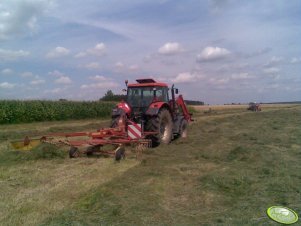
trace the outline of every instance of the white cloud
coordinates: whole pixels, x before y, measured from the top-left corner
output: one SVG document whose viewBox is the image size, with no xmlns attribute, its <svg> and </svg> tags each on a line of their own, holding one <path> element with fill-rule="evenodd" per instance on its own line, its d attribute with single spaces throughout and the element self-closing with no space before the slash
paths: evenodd
<svg viewBox="0 0 301 226">
<path fill-rule="evenodd" d="M 4 40 L 24 35 L 31 34 L 37 30 L 38 26 L 38 19 L 53 6 L 53 0 L 41 0 L 37 1 L 29 0 L 10 0 L 8 1 L 1 1 L 0 6 L 0 39 Z"/>
<path fill-rule="evenodd" d="M 232 53 L 228 50 L 224 48 L 214 47 L 205 47 L 201 53 L 197 55 L 197 61 L 211 61 L 225 58 Z"/>
<path fill-rule="evenodd" d="M 46 56 L 48 58 L 56 58 L 66 56 L 70 53 L 70 50 L 66 48 L 58 46 L 58 47 L 55 48 L 47 53 Z"/>
<path fill-rule="evenodd" d="M 72 80 L 67 76 L 63 76 L 55 80 L 55 83 L 60 84 L 65 84 L 65 85 L 73 83 L 72 82 Z"/>
<path fill-rule="evenodd" d="M 16 87 L 14 86 L 16 85 L 11 83 L 5 82 L 1 83 L 0 84 L 0 88 L 9 89 Z"/>
<path fill-rule="evenodd" d="M 116 62 L 115 65 L 116 68 L 120 68 L 119 69 L 124 67 L 125 65 L 121 62 Z"/>
<path fill-rule="evenodd" d="M 135 71 L 139 69 L 139 66 L 135 64 L 134 65 L 130 65 L 129 68 L 130 71 Z"/>
<path fill-rule="evenodd" d="M 177 83 L 186 83 L 193 82 L 195 81 L 195 77 L 191 74 L 188 72 L 183 72 L 185 73 L 181 73 L 177 75 L 173 80 L 172 78 L 172 82 Z"/>
<path fill-rule="evenodd" d="M 295 57 L 291 59 L 290 63 L 292 64 L 296 64 L 301 63 L 301 57 L 297 58 L 298 57 Z"/>
<path fill-rule="evenodd" d="M 189 72 L 182 72 L 184 73 L 180 73 L 173 79 L 171 79 L 172 82 L 177 83 L 192 83 L 197 81 L 203 78 L 204 76 L 196 74 L 193 74 Z"/>
<path fill-rule="evenodd" d="M 51 72 L 48 72 L 48 75 L 56 77 L 58 77 L 54 82 L 58 84 L 63 84 L 67 85 L 72 83 L 72 81 L 69 76 L 68 76 L 62 72 L 58 71 L 59 70 L 55 70 Z"/>
<path fill-rule="evenodd" d="M 89 78 L 92 80 L 99 81 L 97 82 L 106 81 L 108 80 L 106 77 L 98 75 L 94 75 L 96 76 L 90 76 Z"/>
<path fill-rule="evenodd" d="M 182 47 L 181 47 L 179 43 L 175 42 L 169 42 L 167 43 L 166 43 L 158 49 L 158 53 L 164 55 L 174 55 L 184 51 Z"/>
<path fill-rule="evenodd" d="M 80 87 L 82 89 L 92 89 L 96 88 L 103 89 L 114 88 L 119 87 L 119 85 L 111 79 L 109 78 L 104 77 L 104 76 L 97 75 L 95 76 L 88 77 L 92 80 L 96 81 L 98 83 L 89 84 L 85 84 Z"/>
<path fill-rule="evenodd" d="M 44 93 L 47 94 L 57 94 L 61 93 L 67 89 L 65 88 L 55 88 L 51 90 L 45 90 Z"/>
<path fill-rule="evenodd" d="M 92 62 L 87 64 L 86 63 L 85 68 L 92 70 L 96 69 L 100 69 L 101 67 L 99 63 L 97 62 Z"/>
<path fill-rule="evenodd" d="M 248 54 L 244 54 L 245 58 L 256 57 L 261 56 L 271 51 L 272 49 L 270 47 L 267 47 L 260 49 Z"/>
<path fill-rule="evenodd" d="M 214 78 L 210 78 L 209 81 L 210 84 L 215 85 L 223 85 L 228 83 L 229 82 L 229 78 L 218 78 L 220 79 Z"/>
<path fill-rule="evenodd" d="M 251 79 L 255 77 L 251 75 L 248 74 L 250 73 L 241 73 L 237 74 L 233 74 L 231 75 L 231 79 L 236 80 L 240 80 Z"/>
<path fill-rule="evenodd" d="M 106 49 L 107 49 L 105 44 L 103 43 L 97 43 L 95 46 L 95 47 L 87 49 L 88 50 L 77 53 L 74 57 L 77 58 L 81 58 L 89 55 L 98 56 L 102 56 L 106 54 Z"/>
<path fill-rule="evenodd" d="M 38 85 L 46 83 L 45 82 L 45 80 L 41 79 L 37 79 L 30 82 L 31 85 Z"/>
<path fill-rule="evenodd" d="M 113 82 L 100 82 L 102 83 L 86 84 L 83 85 L 79 88 L 84 89 L 95 89 L 93 88 L 98 89 L 96 88 L 102 89 L 115 88 L 119 86 L 117 83 Z"/>
<path fill-rule="evenodd" d="M 32 72 L 24 72 L 19 75 L 22 77 L 33 77 L 34 76 Z"/>
<path fill-rule="evenodd" d="M 13 70 L 9 68 L 5 68 L 7 69 L 3 69 L 1 72 L 1 74 L 5 75 L 9 75 L 13 73 Z"/>
<path fill-rule="evenodd" d="M 276 65 L 282 63 L 284 61 L 283 57 L 278 57 L 274 56 L 263 66 L 267 66 L 265 67 Z"/>
<path fill-rule="evenodd" d="M 269 67 L 271 68 L 267 68 L 262 71 L 266 74 L 276 74 L 281 71 L 279 70 L 281 69 L 274 67 Z"/>
<path fill-rule="evenodd" d="M 65 75 L 65 74 L 57 70 L 55 70 L 51 72 L 48 72 L 48 76 L 49 75 L 57 77 L 60 77 Z"/>
<path fill-rule="evenodd" d="M 78 58 L 84 57 L 88 54 L 85 52 L 80 52 L 73 57 Z"/>
<path fill-rule="evenodd" d="M 95 47 L 87 50 L 87 53 L 93 55 L 97 56 L 101 56 L 105 54 L 106 52 L 106 47 L 104 43 L 97 43 Z"/>
<path fill-rule="evenodd" d="M 116 62 L 115 65 L 115 71 L 120 72 L 124 72 L 128 70 L 131 70 L 130 67 L 129 67 L 125 64 L 121 62 Z"/>
<path fill-rule="evenodd" d="M 121 62 L 117 62 L 116 61 L 115 66 L 116 71 L 120 72 L 123 71 L 137 71 L 139 68 L 140 67 L 136 64 L 135 64 L 128 66 Z"/>
<path fill-rule="evenodd" d="M 278 63 L 283 61 L 283 57 L 279 57 L 273 56 L 270 61 L 270 63 Z"/>
<path fill-rule="evenodd" d="M 10 50 L 0 49 L 0 61 L 10 61 L 17 60 L 19 58 L 28 56 L 30 53 L 31 52 L 20 50 L 16 51 Z"/>
</svg>

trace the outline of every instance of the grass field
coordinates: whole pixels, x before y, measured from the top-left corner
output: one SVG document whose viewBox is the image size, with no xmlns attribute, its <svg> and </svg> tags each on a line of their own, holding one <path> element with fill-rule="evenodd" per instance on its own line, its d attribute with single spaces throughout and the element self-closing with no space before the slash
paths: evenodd
<svg viewBox="0 0 301 226">
<path fill-rule="evenodd" d="M 279 225 L 267 218 L 265 210 L 272 205 L 284 205 L 293 209 L 301 216 L 301 105 L 270 105 L 262 106 L 263 112 L 247 112 L 244 107 L 212 107 L 211 112 L 201 107 L 195 115 L 196 121 L 191 124 L 188 138 L 175 140 L 169 145 L 147 150 L 143 154 L 141 161 L 137 161 L 130 152 L 127 159 L 118 163 L 109 158 L 87 158 L 69 159 L 65 147 L 58 151 L 46 146 L 43 153 L 40 149 L 30 152 L 18 152 L 11 149 L 9 140 L 21 138 L 25 135 L 37 136 L 48 132 L 86 130 L 91 130 L 108 125 L 109 121 L 90 120 L 22 124 L 0 126 L 0 225 Z"/>
</svg>

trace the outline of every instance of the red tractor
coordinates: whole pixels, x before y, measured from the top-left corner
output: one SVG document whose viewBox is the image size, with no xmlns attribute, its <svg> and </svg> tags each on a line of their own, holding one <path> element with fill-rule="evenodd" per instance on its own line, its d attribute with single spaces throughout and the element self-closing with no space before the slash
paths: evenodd
<svg viewBox="0 0 301 226">
<path fill-rule="evenodd" d="M 186 137 L 188 123 L 192 121 L 191 116 L 186 107 L 182 95 L 175 98 L 175 94 L 178 94 L 178 89 L 174 88 L 174 84 L 170 89 L 171 99 L 169 99 L 169 89 L 166 83 L 158 83 L 151 79 L 138 79 L 136 84 L 127 84 L 127 101 L 123 101 L 116 106 L 112 112 L 112 119 L 111 128 L 101 128 L 94 132 L 83 132 L 57 133 L 47 134 L 39 138 L 31 139 L 27 137 L 22 141 L 12 142 L 14 148 L 22 150 L 29 150 L 41 142 L 57 145 L 66 145 L 70 146 L 69 155 L 72 158 L 80 156 L 80 154 L 114 156 L 117 161 L 125 157 L 125 145 L 136 145 L 137 148 L 142 150 L 151 146 L 157 146 L 161 143 L 167 144 L 175 137 Z M 112 150 L 102 149 L 106 145 L 111 145 L 114 149 Z M 87 148 L 84 151 L 79 149 L 80 147 Z"/>
<path fill-rule="evenodd" d="M 191 116 L 184 102 L 182 95 L 178 95 L 177 99 L 174 94 L 178 94 L 178 89 L 174 88 L 174 84 L 169 90 L 168 85 L 164 83 L 159 83 L 151 79 L 136 79 L 137 83 L 129 84 L 126 80 L 127 92 L 127 100 L 120 102 L 112 112 L 112 117 L 111 128 L 119 127 L 117 126 L 121 118 L 125 118 L 125 121 L 131 121 L 141 126 L 141 130 L 145 134 L 147 139 L 151 139 L 152 143 L 152 146 L 158 146 L 161 142 L 166 144 L 176 137 L 187 137 L 187 127 L 189 122 L 192 121 Z M 132 134 L 136 134 L 134 130 Z M 169 91 L 170 89 L 170 97 L 169 95 Z"/>
</svg>

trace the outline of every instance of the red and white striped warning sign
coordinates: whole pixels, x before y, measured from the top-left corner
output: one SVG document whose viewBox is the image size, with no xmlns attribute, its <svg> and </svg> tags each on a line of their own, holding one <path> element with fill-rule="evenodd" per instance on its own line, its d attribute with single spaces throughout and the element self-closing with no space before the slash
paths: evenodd
<svg viewBox="0 0 301 226">
<path fill-rule="evenodd" d="M 128 136 L 132 139 L 140 139 L 142 135 L 141 124 L 131 124 L 133 125 L 128 125 Z"/>
</svg>

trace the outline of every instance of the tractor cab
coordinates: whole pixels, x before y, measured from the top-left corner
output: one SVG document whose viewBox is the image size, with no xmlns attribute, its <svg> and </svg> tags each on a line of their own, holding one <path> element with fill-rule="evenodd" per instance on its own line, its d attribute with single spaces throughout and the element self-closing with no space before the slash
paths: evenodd
<svg viewBox="0 0 301 226">
<path fill-rule="evenodd" d="M 127 91 L 127 101 L 126 101 L 130 106 L 134 113 L 143 113 L 147 110 L 151 103 L 158 102 L 163 102 L 167 103 L 169 101 L 168 92 L 168 88 L 167 84 L 161 83 L 157 83 L 152 79 L 138 79 L 136 84 L 128 84 Z"/>
</svg>

